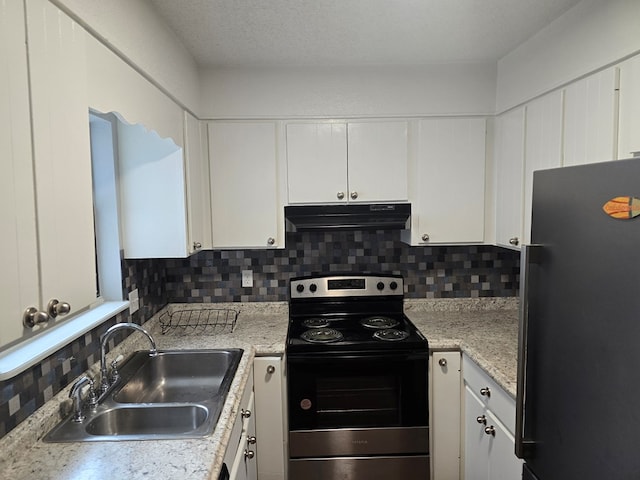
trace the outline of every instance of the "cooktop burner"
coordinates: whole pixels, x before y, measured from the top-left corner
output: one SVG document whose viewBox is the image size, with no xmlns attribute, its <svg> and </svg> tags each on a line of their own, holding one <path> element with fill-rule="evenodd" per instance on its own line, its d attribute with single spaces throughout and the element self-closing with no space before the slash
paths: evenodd
<svg viewBox="0 0 640 480">
<path fill-rule="evenodd" d="M 366 328 L 377 329 L 392 328 L 398 325 L 399 323 L 398 321 L 388 317 L 378 316 L 368 317 L 361 320 L 360 324 Z"/>
<path fill-rule="evenodd" d="M 335 342 L 339 341 L 343 339 L 343 334 L 338 331 L 334 329 L 328 328 L 315 328 L 317 329 L 308 330 L 301 335 L 302 339 L 308 342 L 315 343 L 328 343 Z"/>
<path fill-rule="evenodd" d="M 390 328 L 388 329 L 377 330 L 373 335 L 374 338 L 384 341 L 401 341 L 407 338 L 409 335 L 406 331 L 402 331 Z"/>
<path fill-rule="evenodd" d="M 305 327 L 312 328 L 322 328 L 327 327 L 331 324 L 330 323 L 327 319 L 319 318 L 315 317 L 317 318 L 311 318 L 305 319 L 302 323 Z"/>
</svg>

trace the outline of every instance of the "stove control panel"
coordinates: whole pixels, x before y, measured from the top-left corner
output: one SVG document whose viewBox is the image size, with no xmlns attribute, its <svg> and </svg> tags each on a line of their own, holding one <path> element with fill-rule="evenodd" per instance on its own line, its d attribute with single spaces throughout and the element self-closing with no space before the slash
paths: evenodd
<svg viewBox="0 0 640 480">
<path fill-rule="evenodd" d="M 404 296 L 404 290 L 403 278 L 399 276 L 368 276 L 357 275 L 353 276 L 342 276 L 308 277 L 291 280 L 291 299 L 348 297 L 363 296 Z"/>
</svg>

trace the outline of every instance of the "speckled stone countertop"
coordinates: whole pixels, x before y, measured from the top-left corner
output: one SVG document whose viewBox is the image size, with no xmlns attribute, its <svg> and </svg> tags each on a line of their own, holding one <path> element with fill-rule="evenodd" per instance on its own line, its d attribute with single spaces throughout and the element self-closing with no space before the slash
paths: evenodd
<svg viewBox="0 0 640 480">
<path fill-rule="evenodd" d="M 266 303 L 214 304 L 214 308 L 231 308 L 240 312 L 233 333 L 224 330 L 208 335 L 176 331 L 161 334 L 160 316 L 179 309 L 199 309 L 202 305 L 170 305 L 144 325 L 153 334 L 160 349 L 243 348 L 244 353 L 217 425 L 212 435 L 202 439 L 81 443 L 43 443 L 41 439 L 68 411 L 70 402 L 68 398 L 70 387 L 66 388 L 0 441 L 0 478 L 52 480 L 98 479 L 183 479 L 196 480 L 217 479 L 231 432 L 232 420 L 236 418 L 242 394 L 255 355 L 283 354 L 286 335 L 288 311 L 286 302 Z M 432 350 L 460 349 L 466 353 L 515 398 L 517 334 L 517 301 L 513 299 L 465 299 L 461 300 L 406 300 L 405 312 L 428 339 Z M 143 335 L 132 335 L 110 352 L 108 356 L 149 348 Z M 98 376 L 99 365 L 95 364 L 89 372 L 94 378 Z"/>
</svg>

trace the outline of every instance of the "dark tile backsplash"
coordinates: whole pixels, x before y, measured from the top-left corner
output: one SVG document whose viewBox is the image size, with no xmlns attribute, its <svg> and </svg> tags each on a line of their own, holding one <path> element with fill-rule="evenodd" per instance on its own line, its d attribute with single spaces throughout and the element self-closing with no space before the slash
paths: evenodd
<svg viewBox="0 0 640 480">
<path fill-rule="evenodd" d="M 0 439 L 99 359 L 99 336 L 116 322 L 127 321 L 143 324 L 169 302 L 287 301 L 287 283 L 291 277 L 322 272 L 391 272 L 405 276 L 406 296 L 412 298 L 435 298 L 517 296 L 519 268 L 519 253 L 491 246 L 410 247 L 401 242 L 399 232 L 353 232 L 287 234 L 287 248 L 275 250 L 246 250 L 204 251 L 185 259 L 126 260 L 122 262 L 124 295 L 135 289 L 139 290 L 140 310 L 132 315 L 125 311 L 77 339 L 33 367 L 9 380 L 0 382 Z M 241 288 L 241 270 L 252 270 L 254 281 L 253 288 Z"/>
</svg>

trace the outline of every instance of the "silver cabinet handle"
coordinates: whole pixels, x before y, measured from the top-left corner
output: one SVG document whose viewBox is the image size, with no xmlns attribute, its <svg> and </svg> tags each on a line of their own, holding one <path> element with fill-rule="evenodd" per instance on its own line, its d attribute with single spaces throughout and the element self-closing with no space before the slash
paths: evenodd
<svg viewBox="0 0 640 480">
<path fill-rule="evenodd" d="M 487 421 L 486 422 L 486 417 L 485 415 L 481 415 L 476 418 L 477 423 L 481 424 L 486 425 Z"/>
<path fill-rule="evenodd" d="M 257 443 L 257 440 L 255 436 L 249 436 L 247 439 L 248 444 L 253 445 Z"/>
<path fill-rule="evenodd" d="M 23 314 L 23 325 L 28 328 L 32 328 L 39 324 L 48 322 L 50 318 L 48 314 L 44 311 L 40 311 L 35 307 L 28 307 Z"/>
<path fill-rule="evenodd" d="M 445 358 L 441 358 L 440 360 L 439 358 L 438 364 L 442 367 L 446 367 L 447 365 L 447 360 Z"/>
<path fill-rule="evenodd" d="M 255 455 L 255 452 L 251 450 L 245 449 L 244 454 L 245 459 L 253 459 Z"/>
<path fill-rule="evenodd" d="M 197 250 L 202 248 L 202 244 L 199 242 L 193 242 L 193 250 Z"/>
<path fill-rule="evenodd" d="M 337 193 L 337 197 L 339 200 L 343 200 L 345 196 L 344 192 L 341 191 Z"/>
<path fill-rule="evenodd" d="M 274 366 L 273 365 L 269 365 L 267 368 L 267 372 L 268 374 L 272 374 L 275 373 L 275 369 L 276 370 Z"/>
<path fill-rule="evenodd" d="M 241 412 L 241 416 L 246 419 L 251 417 L 251 413 L 252 414 L 250 410 L 246 410 L 242 409 Z"/>
<path fill-rule="evenodd" d="M 484 432 L 488 435 L 495 436 L 495 427 L 492 425 L 485 427 Z"/>
<path fill-rule="evenodd" d="M 270 245 L 274 245 L 275 243 L 275 239 L 273 237 L 269 237 L 267 241 L 267 244 Z"/>
<path fill-rule="evenodd" d="M 480 389 L 480 394 L 483 396 L 490 397 L 491 395 L 491 391 L 489 387 L 485 387 Z"/>
<path fill-rule="evenodd" d="M 57 299 L 53 299 L 48 302 L 47 311 L 51 318 L 56 318 L 58 315 L 63 316 L 69 313 L 71 309 L 70 304 L 65 302 L 61 302 Z"/>
<path fill-rule="evenodd" d="M 358 198 L 358 194 L 357 191 L 352 191 L 350 194 L 350 196 L 352 200 L 356 200 Z"/>
<path fill-rule="evenodd" d="M 525 393 L 527 381 L 527 348 L 529 324 L 528 320 L 531 265 L 540 263 L 542 252 L 542 245 L 523 245 L 521 252 L 521 262 L 520 309 L 519 318 L 517 383 L 515 437 L 515 450 L 516 456 L 522 459 L 531 456 L 534 442 L 526 439 L 524 430 L 526 410 L 525 401 Z"/>
<path fill-rule="evenodd" d="M 427 233 L 423 234 L 421 238 L 423 242 L 429 241 L 430 237 L 429 234 L 425 234 Z"/>
<path fill-rule="evenodd" d="M 509 244 L 515 246 L 519 245 L 519 238 L 517 237 L 513 237 L 509 239 Z"/>
</svg>

